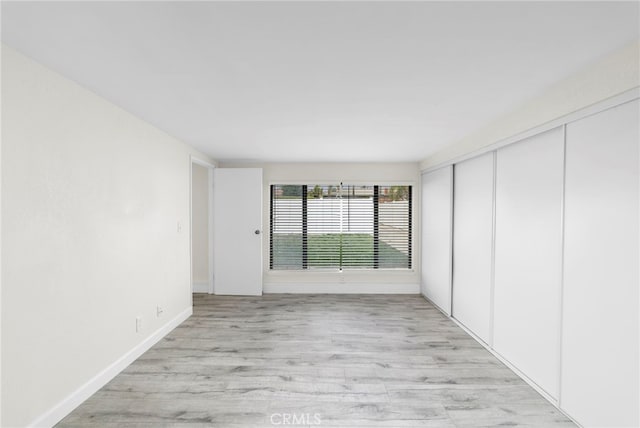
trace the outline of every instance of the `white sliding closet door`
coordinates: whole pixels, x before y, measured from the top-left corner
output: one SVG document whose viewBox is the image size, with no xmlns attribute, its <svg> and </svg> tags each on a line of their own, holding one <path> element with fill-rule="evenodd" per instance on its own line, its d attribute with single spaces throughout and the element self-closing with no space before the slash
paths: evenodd
<svg viewBox="0 0 640 428">
<path fill-rule="evenodd" d="M 636 100 L 567 125 L 564 279 L 561 407 L 585 427 L 640 427 L 639 406 L 639 328 L 638 324 L 639 254 L 639 118 L 639 102 Z"/>
<path fill-rule="evenodd" d="M 490 324 L 491 302 L 493 226 L 494 160 L 494 153 L 488 153 L 478 157 L 455 165 L 454 170 L 454 211 L 453 256 L 453 316 L 485 342 L 491 344 L 491 328 Z"/>
<path fill-rule="evenodd" d="M 562 216 L 564 153 L 564 130 L 560 127 L 497 150 L 496 164 L 496 208 L 494 306 L 494 349 L 524 373 L 553 398 L 558 398 L 562 244 Z"/>
<path fill-rule="evenodd" d="M 423 294 L 450 316 L 451 300 L 451 242 L 452 198 L 452 167 L 450 166 L 422 175 L 422 257 L 422 276 L 421 281 Z"/>
</svg>

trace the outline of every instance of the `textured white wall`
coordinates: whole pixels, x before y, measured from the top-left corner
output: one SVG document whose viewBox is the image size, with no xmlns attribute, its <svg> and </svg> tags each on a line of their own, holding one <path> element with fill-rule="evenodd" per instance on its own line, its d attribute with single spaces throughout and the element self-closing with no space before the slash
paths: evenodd
<svg viewBox="0 0 640 428">
<path fill-rule="evenodd" d="M 2 230 L 3 236 L 2 267 L 2 426 L 24 426 L 39 418 L 111 364 L 191 305 L 189 243 L 189 147 L 70 81 L 4 46 L 2 50 Z M 143 316 L 142 332 L 136 333 L 136 316 Z M 164 307 L 163 317 L 156 317 L 156 304 Z M 182 222 L 182 232 L 178 233 L 177 222 Z"/>
<path fill-rule="evenodd" d="M 208 168 L 193 163 L 192 176 L 192 267 L 193 282 L 206 283 L 209 277 L 209 244 L 208 240 L 209 234 L 209 217 Z"/>
</svg>

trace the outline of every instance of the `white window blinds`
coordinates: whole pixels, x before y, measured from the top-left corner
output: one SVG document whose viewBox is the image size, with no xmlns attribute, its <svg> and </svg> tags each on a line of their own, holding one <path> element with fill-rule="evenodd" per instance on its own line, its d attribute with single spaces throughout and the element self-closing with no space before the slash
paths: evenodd
<svg viewBox="0 0 640 428">
<path fill-rule="evenodd" d="M 275 270 L 330 269 L 411 269 L 412 248 L 411 235 L 411 186 L 347 185 L 306 184 L 302 185 L 271 185 L 270 259 L 270 268 Z"/>
</svg>

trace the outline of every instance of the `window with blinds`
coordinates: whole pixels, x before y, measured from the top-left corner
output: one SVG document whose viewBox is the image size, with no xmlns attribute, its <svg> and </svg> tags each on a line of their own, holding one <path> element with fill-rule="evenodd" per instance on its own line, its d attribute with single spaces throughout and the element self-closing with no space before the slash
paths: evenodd
<svg viewBox="0 0 640 428">
<path fill-rule="evenodd" d="M 270 268 L 274 270 L 336 269 L 411 269 L 412 248 L 411 235 L 412 186 L 306 184 L 308 185 L 271 185 Z"/>
</svg>

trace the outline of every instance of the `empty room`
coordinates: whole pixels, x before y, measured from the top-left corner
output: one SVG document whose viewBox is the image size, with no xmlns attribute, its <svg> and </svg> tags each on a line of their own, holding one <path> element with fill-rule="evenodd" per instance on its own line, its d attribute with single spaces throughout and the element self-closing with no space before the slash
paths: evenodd
<svg viewBox="0 0 640 428">
<path fill-rule="evenodd" d="M 640 1 L 54 1 L 1 1 L 0 280 L 0 426 L 5 427 L 388 427 L 640 427 Z"/>
</svg>

